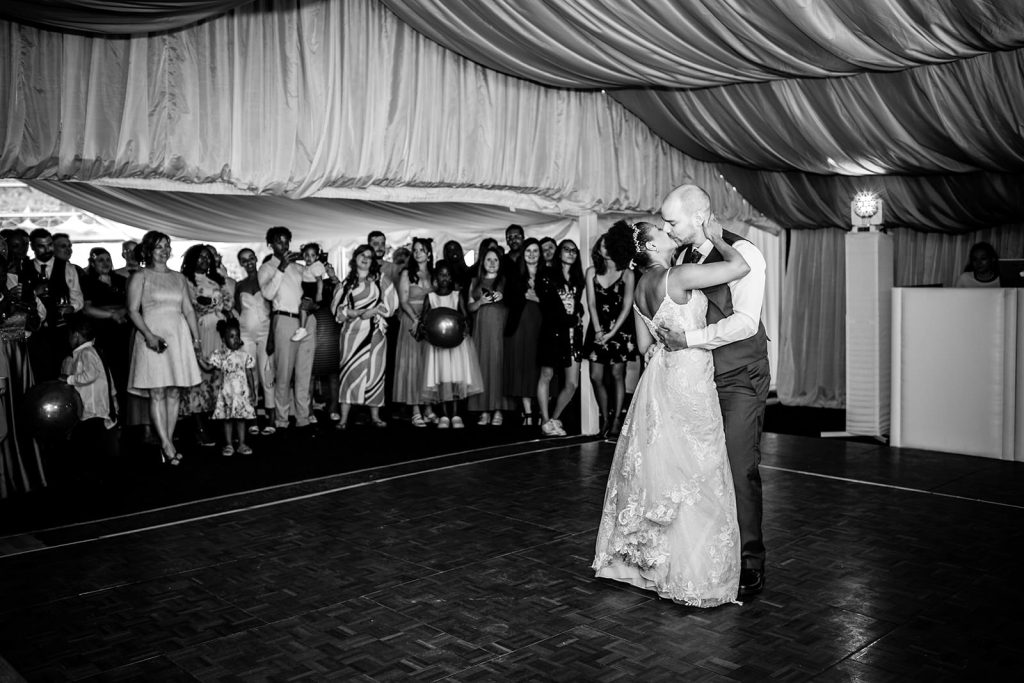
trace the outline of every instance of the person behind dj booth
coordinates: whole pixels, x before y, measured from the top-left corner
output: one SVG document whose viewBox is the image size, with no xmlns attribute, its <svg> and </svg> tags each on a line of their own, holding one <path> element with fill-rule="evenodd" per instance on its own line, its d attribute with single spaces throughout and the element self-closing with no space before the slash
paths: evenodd
<svg viewBox="0 0 1024 683">
<path fill-rule="evenodd" d="M 26 258 L 20 270 L 20 281 L 24 286 L 22 292 L 27 302 L 33 293 L 46 308 L 46 314 L 39 329 L 33 333 L 28 342 L 30 360 L 36 382 L 57 379 L 61 368 L 61 360 L 70 353 L 65 326 L 71 315 L 83 309 L 84 299 L 77 271 L 64 260 L 54 258 L 54 245 L 51 233 L 42 227 L 30 232 L 29 239 L 34 258 Z"/>
</svg>

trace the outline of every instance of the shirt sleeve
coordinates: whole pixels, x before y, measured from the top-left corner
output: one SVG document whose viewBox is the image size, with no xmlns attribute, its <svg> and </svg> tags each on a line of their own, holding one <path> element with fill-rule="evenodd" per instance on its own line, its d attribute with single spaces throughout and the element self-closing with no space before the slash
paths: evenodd
<svg viewBox="0 0 1024 683">
<path fill-rule="evenodd" d="M 103 372 L 102 362 L 96 353 L 81 353 L 78 358 L 78 362 L 72 365 L 72 372 L 67 379 L 67 383 L 72 386 L 84 386 L 93 383 L 100 377 Z"/>
<path fill-rule="evenodd" d="M 65 266 L 65 277 L 69 292 L 69 301 L 75 312 L 81 311 L 84 306 L 84 297 L 77 271 L 73 264 L 67 263 Z"/>
<path fill-rule="evenodd" d="M 728 284 L 730 290 L 734 312 L 716 323 L 686 333 L 687 346 L 696 348 L 713 349 L 751 337 L 757 332 L 760 320 L 766 277 L 766 263 L 760 251 L 751 243 L 745 240 L 740 240 L 733 245 L 746 261 L 751 271 L 743 277 Z"/>
<path fill-rule="evenodd" d="M 275 263 L 276 259 L 272 259 L 260 267 L 257 273 L 258 281 L 263 297 L 271 301 L 275 298 L 282 283 L 284 274 L 279 269 Z"/>
</svg>

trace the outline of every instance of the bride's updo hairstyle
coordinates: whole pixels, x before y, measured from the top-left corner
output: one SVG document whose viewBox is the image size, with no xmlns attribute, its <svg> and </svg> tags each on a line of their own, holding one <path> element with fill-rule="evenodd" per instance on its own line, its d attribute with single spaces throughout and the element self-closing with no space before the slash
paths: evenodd
<svg viewBox="0 0 1024 683">
<path fill-rule="evenodd" d="M 650 263 L 652 253 L 644 247 L 651 238 L 650 235 L 652 231 L 657 230 L 657 226 L 648 222 L 639 222 L 631 224 L 624 220 L 620 220 L 611 226 L 605 236 L 605 248 L 611 258 L 618 263 L 630 261 L 632 267 L 646 268 Z"/>
</svg>

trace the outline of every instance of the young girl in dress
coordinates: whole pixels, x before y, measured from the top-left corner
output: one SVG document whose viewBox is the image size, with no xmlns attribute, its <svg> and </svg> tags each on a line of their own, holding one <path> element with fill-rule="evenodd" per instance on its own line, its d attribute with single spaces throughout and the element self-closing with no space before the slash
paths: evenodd
<svg viewBox="0 0 1024 683">
<path fill-rule="evenodd" d="M 222 372 L 222 381 L 216 398 L 212 419 L 222 420 L 224 425 L 225 445 L 222 450 L 222 456 L 232 456 L 236 451 L 233 444 L 233 431 L 238 443 L 237 453 L 244 455 L 252 454 L 252 450 L 245 442 L 247 420 L 256 420 L 254 403 L 256 382 L 255 373 L 256 362 L 252 355 L 244 351 L 238 320 L 233 318 L 217 322 L 217 329 L 224 344 L 203 363 L 207 368 L 216 368 Z"/>
<path fill-rule="evenodd" d="M 442 414 L 438 424 L 439 429 L 464 428 L 464 423 L 457 413 L 458 400 L 483 392 L 482 377 L 476 351 L 470 336 L 465 336 L 460 344 L 453 348 L 446 348 L 427 343 L 424 350 L 423 366 L 424 378 L 423 384 L 426 401 L 439 404 Z M 455 288 L 452 270 L 447 262 L 442 261 L 435 267 L 434 280 L 434 290 L 428 294 L 423 313 L 424 318 L 429 310 L 439 308 L 452 308 L 465 317 L 465 313 L 459 292 Z"/>
</svg>

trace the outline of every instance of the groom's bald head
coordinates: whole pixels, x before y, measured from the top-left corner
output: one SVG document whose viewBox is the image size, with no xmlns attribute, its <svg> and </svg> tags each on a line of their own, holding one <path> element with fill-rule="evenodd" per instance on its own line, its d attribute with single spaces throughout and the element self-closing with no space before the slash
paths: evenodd
<svg viewBox="0 0 1024 683">
<path fill-rule="evenodd" d="M 710 197 L 703 189 L 696 185 L 688 184 L 677 187 L 667 194 L 662 203 L 660 212 L 665 224 L 665 228 L 679 244 L 690 244 L 703 240 L 698 238 L 701 234 L 703 226 L 710 214 Z"/>
</svg>

